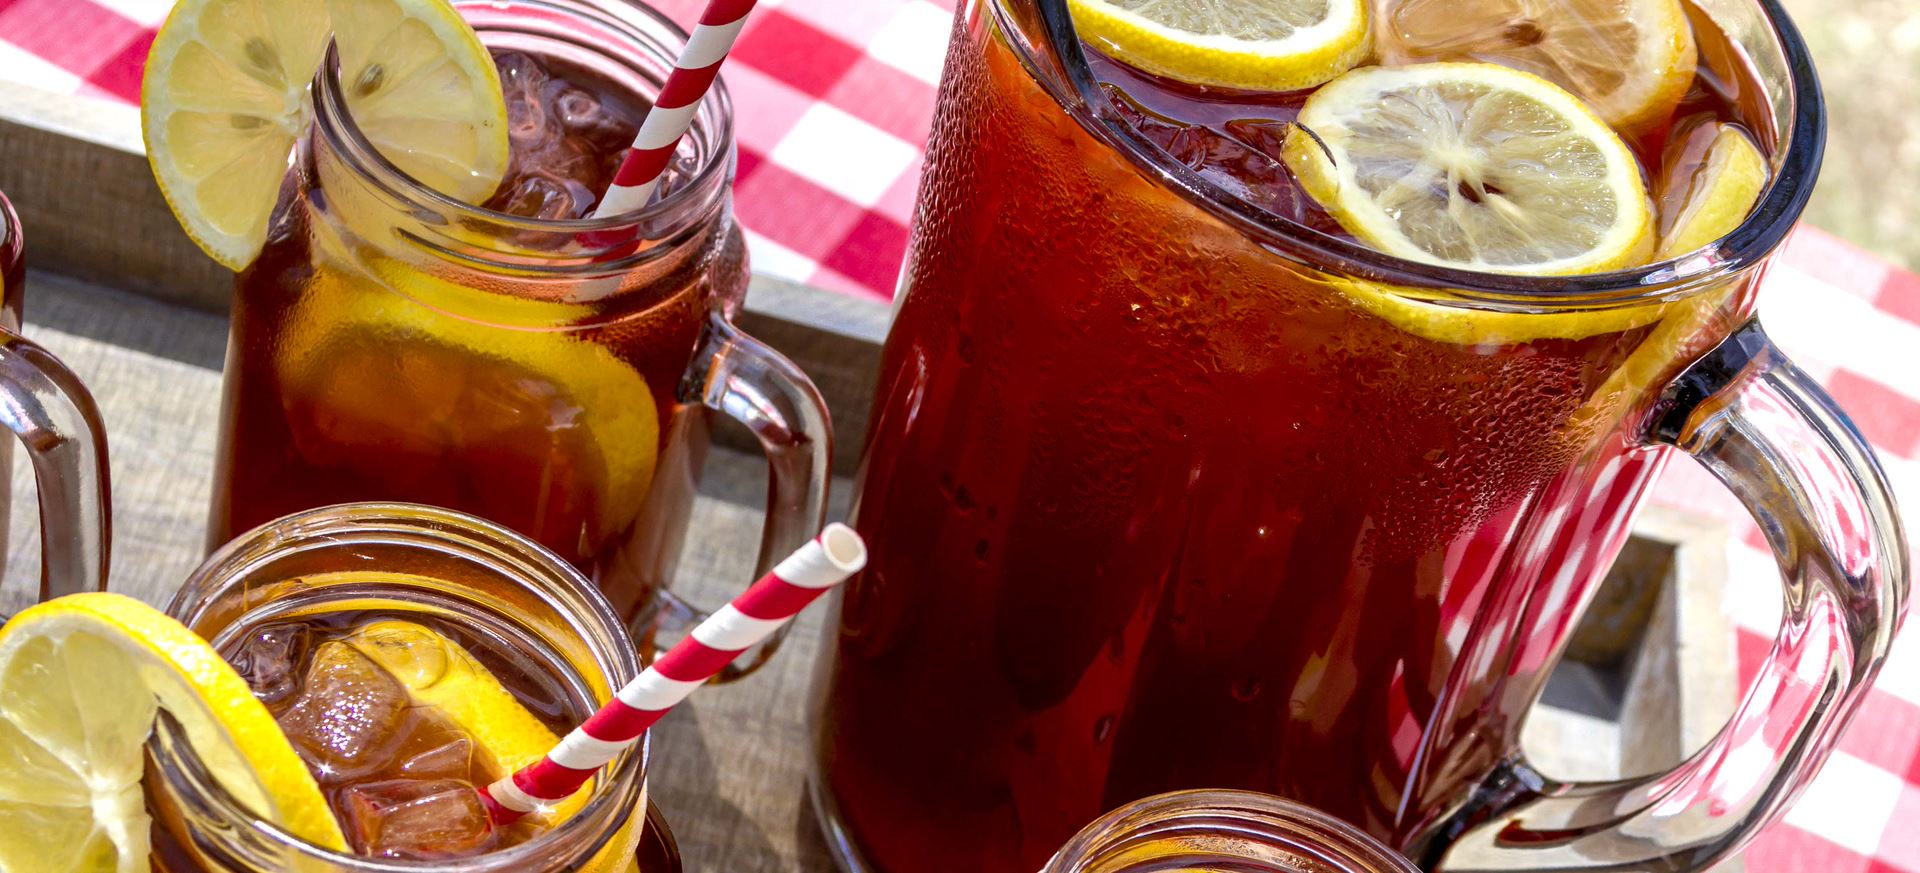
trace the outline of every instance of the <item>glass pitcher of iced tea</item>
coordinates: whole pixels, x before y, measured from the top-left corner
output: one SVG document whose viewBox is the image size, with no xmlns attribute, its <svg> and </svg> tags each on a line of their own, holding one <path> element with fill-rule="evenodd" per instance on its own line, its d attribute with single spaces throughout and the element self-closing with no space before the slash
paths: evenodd
<svg viewBox="0 0 1920 873">
<path fill-rule="evenodd" d="M 1236 788 L 1281 795 L 1351 822 L 1432 870 L 1698 870 L 1737 850 L 1797 796 L 1862 701 L 1907 604 L 1908 547 L 1878 462 L 1820 388 L 1774 349 L 1752 314 L 1755 284 L 1801 212 L 1822 157 L 1823 105 L 1804 44 L 1771 1 L 1672 1 L 1673 25 L 1644 44 L 1686 66 L 1654 117 L 1582 98 L 1650 68 L 1638 58 L 1518 69 L 1576 29 L 1552 17 L 1663 3 L 1301 2 L 1234 7 L 1379 11 L 1323 85 L 1201 87 L 1141 68 L 1089 27 L 1146 41 L 1139 17 L 1190 4 L 975 0 L 959 12 L 858 488 L 855 522 L 874 558 L 846 587 L 817 685 L 815 801 L 846 868 L 877 873 L 1025 873 L 1101 812 L 1171 789 Z M 1559 783 L 1531 769 L 1518 748 L 1521 726 L 1586 602 L 1627 536 L 1635 507 L 1662 464 L 1682 453 L 1707 466 L 1760 518 L 1782 567 L 1786 614 L 1775 648 L 1732 722 L 1710 746 L 1670 772 L 1611 784 Z M 1729 228 L 1657 257 L 1700 212 L 1657 212 L 1692 179 L 1731 179 L 1719 163 L 1675 177 L 1704 130 L 1750 159 L 1752 208 L 1731 213 Z M 1513 267 L 1600 250 L 1618 252 L 1551 278 Z M 1546 238 L 1534 261 L 1488 259 Z"/>
<path fill-rule="evenodd" d="M 548 744 L 583 720 L 640 672 L 635 650 L 622 622 L 578 572 L 524 537 L 475 517 L 427 506 L 358 503 L 304 512 L 246 533 L 212 555 L 177 592 L 167 611 L 218 648 L 270 711 L 325 795 L 352 853 L 327 850 L 261 820 L 195 750 L 200 748 L 170 716 L 161 717 L 147 746 L 146 801 L 152 815 L 152 863 L 164 873 L 266 873 L 289 870 L 349 873 L 418 869 L 466 873 L 522 873 L 556 870 L 681 873 L 679 853 L 660 815 L 647 804 L 645 742 L 615 759 L 556 823 L 531 817 L 504 829 L 489 827 L 477 789 L 502 776 L 499 744 L 523 729 L 509 716 L 540 721 Z M 468 699 L 465 722 L 447 697 Z"/>
<path fill-rule="evenodd" d="M 25 289 L 24 237 L 18 217 L 6 197 L 0 194 L 0 394 L 5 400 L 4 422 L 30 452 L 40 503 L 42 560 L 39 599 L 105 588 L 109 539 L 109 505 L 104 427 L 91 395 L 77 377 L 49 352 L 20 335 Z M 11 442 L 0 442 L 0 469 L 11 469 Z M 8 505 L 10 482 L 0 480 L 0 508 Z M 0 509 L 0 541 L 5 541 L 6 513 Z M 7 613 L 6 603 L 0 603 L 0 615 Z"/>
<path fill-rule="evenodd" d="M 602 220 L 587 217 L 687 36 L 657 12 L 630 0 L 455 3 L 491 52 L 506 94 L 512 155 L 505 182 L 486 205 L 463 204 L 412 179 L 376 151 L 351 114 L 336 55 L 330 52 L 313 83 L 314 123 L 299 147 L 284 199 L 260 256 L 237 277 L 209 534 L 210 546 L 287 513 L 346 501 L 397 500 L 449 507 L 488 518 L 532 537 L 593 577 L 648 646 L 659 615 L 688 626 L 704 613 L 664 592 L 675 569 L 715 409 L 744 423 L 758 436 L 773 468 L 763 551 L 774 559 L 800 545 L 823 521 L 830 439 L 826 409 L 804 373 L 733 326 L 747 288 L 747 253 L 731 211 L 732 113 L 722 87 L 706 95 L 655 202 L 638 211 Z M 740 662 L 757 664 L 771 643 Z"/>
</svg>

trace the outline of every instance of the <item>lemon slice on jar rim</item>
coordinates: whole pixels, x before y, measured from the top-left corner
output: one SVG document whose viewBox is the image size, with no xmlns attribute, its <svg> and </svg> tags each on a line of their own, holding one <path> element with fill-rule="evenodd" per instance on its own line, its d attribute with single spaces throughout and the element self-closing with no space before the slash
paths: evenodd
<svg viewBox="0 0 1920 873">
<path fill-rule="evenodd" d="M 322 60 L 330 34 L 335 35 L 346 102 L 358 125 L 382 155 L 419 182 L 470 204 L 486 200 L 504 177 L 509 159 L 506 107 L 495 67 L 486 48 L 447 0 L 180 0 L 155 36 L 142 81 L 142 131 L 150 165 L 166 202 L 189 237 L 219 263 L 238 272 L 261 251 L 296 140 L 308 129 L 312 113 L 309 85 Z"/>
<path fill-rule="evenodd" d="M 239 802 L 296 837 L 342 852 L 346 841 L 318 786 L 270 713 L 236 671 L 200 636 L 154 608 L 117 594 L 87 593 L 57 599 L 27 609 L 0 628 L 0 870 L 59 870 L 65 873 L 127 873 L 148 868 L 150 823 L 142 789 L 146 741 L 159 710 L 171 712 L 212 777 Z"/>
<path fill-rule="evenodd" d="M 1077 31 L 1103 50 L 1144 71 L 1193 84 L 1266 91 L 1292 91 L 1313 87 L 1341 75 L 1367 57 L 1372 39 L 1368 0 L 1264 0 L 1250 3 L 1243 0 L 1070 0 L 1069 4 Z"/>
</svg>

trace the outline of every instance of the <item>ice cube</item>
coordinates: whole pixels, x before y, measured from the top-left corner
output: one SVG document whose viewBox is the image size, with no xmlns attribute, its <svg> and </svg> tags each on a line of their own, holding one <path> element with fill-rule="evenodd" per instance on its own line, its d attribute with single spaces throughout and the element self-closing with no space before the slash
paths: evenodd
<svg viewBox="0 0 1920 873">
<path fill-rule="evenodd" d="M 585 186 L 571 179 L 542 173 L 531 173 L 514 178 L 512 185 L 496 196 L 496 208 L 504 212 L 521 216 L 545 219 L 562 219 L 580 217 L 596 198 Z"/>
<path fill-rule="evenodd" d="M 584 139 L 590 153 L 619 152 L 631 143 L 637 129 L 606 109 L 595 95 L 584 89 L 562 82 L 552 82 L 548 88 L 549 100 L 548 106 L 552 116 L 568 134 Z"/>
<path fill-rule="evenodd" d="M 391 766 L 400 744 L 412 731 L 416 715 L 410 711 L 411 700 L 405 687 L 368 658 L 345 643 L 323 642 L 315 650 L 300 690 L 279 717 L 280 726 L 322 783 L 358 778 Z"/>
<path fill-rule="evenodd" d="M 475 786 L 464 781 L 453 779 L 409 779 L 363 783 L 344 790 L 340 805 L 346 829 L 355 849 L 362 854 L 393 859 L 426 860 L 474 855 L 492 848 L 495 837 Z"/>
<path fill-rule="evenodd" d="M 310 643 L 307 629 L 298 625 L 269 625 L 254 630 L 226 658 L 247 682 L 257 698 L 271 706 L 285 700 L 300 689 L 298 667 Z"/>
<path fill-rule="evenodd" d="M 475 781 L 484 774 L 476 773 L 475 749 L 472 740 L 464 735 L 455 734 L 448 737 L 446 742 L 410 756 L 400 764 L 400 772 L 406 776 L 418 779 L 443 778 Z"/>
<path fill-rule="evenodd" d="M 549 81 L 548 73 L 538 60 L 519 52 L 500 52 L 493 57 L 500 76 L 508 115 L 510 140 L 513 146 L 537 144 L 552 137 L 543 93 Z"/>
</svg>

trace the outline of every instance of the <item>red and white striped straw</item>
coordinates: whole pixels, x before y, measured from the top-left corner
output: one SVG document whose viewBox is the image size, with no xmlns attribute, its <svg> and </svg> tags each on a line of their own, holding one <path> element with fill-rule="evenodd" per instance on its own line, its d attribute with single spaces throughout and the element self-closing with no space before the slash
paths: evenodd
<svg viewBox="0 0 1920 873">
<path fill-rule="evenodd" d="M 594 211 L 595 219 L 618 215 L 644 206 L 657 186 L 680 139 L 684 135 L 757 0 L 710 0 L 650 111 L 646 115 L 609 188 Z"/>
<path fill-rule="evenodd" d="M 809 603 L 865 566 L 867 551 L 861 539 L 850 527 L 835 523 L 783 561 L 741 595 L 701 623 L 689 635 L 618 692 L 613 699 L 561 741 L 544 759 L 488 786 L 480 795 L 493 823 L 501 826 L 572 795 L 597 771 L 639 740 L 654 723 L 742 652 L 760 642 L 801 612 Z"/>
</svg>

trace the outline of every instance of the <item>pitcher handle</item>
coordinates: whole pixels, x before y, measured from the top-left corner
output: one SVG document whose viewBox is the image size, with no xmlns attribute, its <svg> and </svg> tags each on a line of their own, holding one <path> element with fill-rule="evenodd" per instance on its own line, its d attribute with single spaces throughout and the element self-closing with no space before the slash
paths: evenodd
<svg viewBox="0 0 1920 873">
<path fill-rule="evenodd" d="M 1864 699 L 1905 613 L 1909 583 L 1908 546 L 1887 480 L 1867 443 L 1820 386 L 1783 356 L 1756 322 L 1752 321 L 1669 384 L 1655 410 L 1647 442 L 1677 447 L 1694 457 L 1735 493 L 1759 523 L 1783 570 L 1784 618 L 1772 650 L 1731 721 L 1704 749 L 1667 774 L 1611 783 L 1556 783 L 1517 760 L 1495 775 L 1478 818 L 1447 851 L 1438 869 L 1451 872 L 1508 870 L 1577 871 L 1701 870 L 1736 851 L 1779 816 L 1813 778 Z"/>
<path fill-rule="evenodd" d="M 758 578 L 820 531 L 824 524 L 831 473 L 832 432 L 828 410 L 817 388 L 798 366 L 776 351 L 742 332 L 717 311 L 712 315 L 705 342 L 695 356 L 688 382 L 703 404 L 742 423 L 758 438 L 770 467 L 766 512 L 754 577 Z M 786 637 L 788 628 L 783 628 L 758 645 L 746 651 L 718 675 L 717 681 L 726 682 L 742 678 L 765 664 Z M 696 623 L 705 613 L 692 617 Z"/>
<path fill-rule="evenodd" d="M 26 448 L 32 462 L 39 499 L 42 559 L 39 599 L 106 588 L 109 545 L 109 493 L 105 431 L 97 407 L 84 385 L 65 365 L 39 345 L 16 334 L 0 330 L 0 417 Z"/>
</svg>

